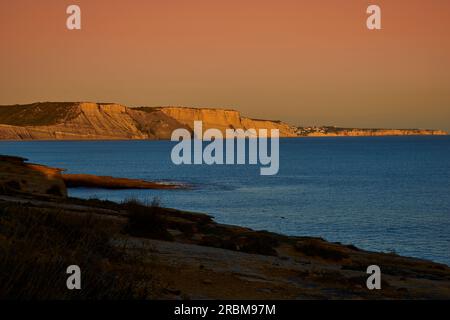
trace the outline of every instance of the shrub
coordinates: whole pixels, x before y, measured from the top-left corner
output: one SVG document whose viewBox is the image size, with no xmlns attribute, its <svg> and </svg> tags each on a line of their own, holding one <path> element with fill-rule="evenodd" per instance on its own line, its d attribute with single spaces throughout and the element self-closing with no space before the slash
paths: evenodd
<svg viewBox="0 0 450 320">
<path fill-rule="evenodd" d="M 243 242 L 239 247 L 242 252 L 257 254 L 268 255 L 273 256 L 277 256 L 277 251 L 273 248 L 278 245 L 277 239 L 267 233 L 263 232 L 255 232 L 245 238 Z"/>
<path fill-rule="evenodd" d="M 273 256 L 277 256 L 277 252 L 274 247 L 278 246 L 278 240 L 269 233 L 263 232 L 249 232 L 244 234 L 234 235 L 222 235 L 206 236 L 200 241 L 200 245 L 213 247 L 248 253 L 266 255 Z"/>
<path fill-rule="evenodd" d="M 324 241 L 317 239 L 306 239 L 296 243 L 295 247 L 297 251 L 309 256 L 319 257 L 326 260 L 331 260 L 338 261 L 343 259 L 348 258 L 348 254 L 342 251 L 342 249 L 336 247 Z"/>
<path fill-rule="evenodd" d="M 153 199 L 151 203 L 144 203 L 134 198 L 125 200 L 122 205 L 128 212 L 128 222 L 124 229 L 125 232 L 132 236 L 154 239 L 165 240 L 173 240 L 172 236 L 167 229 L 167 223 L 164 218 L 164 209 L 160 207 L 160 202 L 158 198 Z"/>
<path fill-rule="evenodd" d="M 122 299 L 145 298 L 152 294 L 153 280 L 142 256 L 131 255 L 112 245 L 112 240 L 117 232 L 117 225 L 112 224 L 110 220 L 97 218 L 91 215 L 74 214 L 59 210 L 28 207 L 21 205 L 0 205 L 0 299 Z M 66 286 L 67 275 L 66 268 L 72 264 L 80 266 L 82 273 L 82 290 L 68 290 Z"/>
<path fill-rule="evenodd" d="M 64 195 L 64 193 L 59 186 L 55 185 L 54 185 L 48 189 L 46 193 L 50 195 L 58 196 L 59 197 L 63 197 Z"/>
</svg>

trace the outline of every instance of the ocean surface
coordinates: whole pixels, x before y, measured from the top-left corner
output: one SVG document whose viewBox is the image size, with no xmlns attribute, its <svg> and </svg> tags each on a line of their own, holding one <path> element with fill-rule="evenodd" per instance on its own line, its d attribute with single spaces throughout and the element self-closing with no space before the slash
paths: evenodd
<svg viewBox="0 0 450 320">
<path fill-rule="evenodd" d="M 169 141 L 21 142 L 0 142 L 0 154 L 23 156 L 34 162 L 67 169 L 67 173 L 84 173 L 187 183 L 193 186 L 192 190 L 127 190 L 71 189 L 70 196 L 87 198 L 94 197 L 119 201 L 132 197 L 151 200 L 157 195 L 164 206 L 212 214 L 218 222 L 245 226 L 260 230 L 268 230 L 289 235 L 322 237 L 330 241 L 352 244 L 368 250 L 390 252 L 432 260 L 450 265 L 450 137 L 424 137 L 365 137 L 281 139 L 280 144 L 280 169 L 277 176 L 259 176 L 259 165 L 173 165 L 170 158 L 171 149 L 176 144 Z"/>
</svg>

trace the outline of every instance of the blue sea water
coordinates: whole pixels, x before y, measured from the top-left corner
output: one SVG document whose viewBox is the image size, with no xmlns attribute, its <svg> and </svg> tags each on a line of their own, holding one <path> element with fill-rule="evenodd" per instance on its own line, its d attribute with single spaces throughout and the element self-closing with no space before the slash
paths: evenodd
<svg viewBox="0 0 450 320">
<path fill-rule="evenodd" d="M 212 214 L 218 222 L 245 226 L 260 230 L 267 230 L 295 236 L 317 236 L 375 251 L 394 251 L 398 254 L 428 259 L 450 265 L 450 137 L 424 137 L 365 137 L 281 139 L 280 144 L 280 172 L 274 176 L 259 176 L 259 166 L 251 165 L 187 165 L 177 166 L 171 163 L 170 153 L 174 143 L 169 141 L 102 141 L 46 142 L 42 141 L 24 142 L 0 142 L 0 154 L 23 156 L 34 162 L 67 169 L 67 173 L 85 173 L 188 183 L 195 187 L 191 190 L 162 191 L 158 190 L 125 190 L 71 189 L 69 195 L 84 198 L 94 197 L 119 201 L 129 197 L 148 199 L 158 196 L 164 206 Z"/>
</svg>

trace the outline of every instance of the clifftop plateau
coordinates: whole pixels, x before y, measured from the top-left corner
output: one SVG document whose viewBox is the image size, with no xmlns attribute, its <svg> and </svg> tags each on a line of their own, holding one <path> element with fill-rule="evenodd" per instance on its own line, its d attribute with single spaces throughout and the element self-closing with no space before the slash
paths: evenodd
<svg viewBox="0 0 450 320">
<path fill-rule="evenodd" d="M 298 136 L 315 137 L 331 137 L 354 136 L 397 136 L 420 135 L 448 135 L 448 133 L 442 130 L 416 129 L 380 129 L 358 128 L 342 128 L 331 126 L 323 126 L 321 127 L 298 127 L 297 132 Z"/>
<path fill-rule="evenodd" d="M 447 135 L 447 132 L 439 130 L 411 129 L 365 129 L 326 127 L 296 127 L 280 121 L 254 119 L 243 117 L 239 111 L 229 109 L 178 107 L 180 106 L 130 108 L 123 105 L 112 103 L 68 102 L 42 102 L 24 105 L 0 106 L 0 140 L 125 140 L 136 139 L 165 140 L 170 139 L 172 132 L 178 128 L 185 128 L 192 132 L 194 121 L 202 121 L 204 130 L 211 128 L 220 129 L 224 135 L 226 129 L 253 129 L 258 130 L 267 128 L 269 135 L 271 129 L 278 129 L 280 137 L 331 136 L 375 136 L 398 135 Z"/>
<path fill-rule="evenodd" d="M 279 129 L 281 137 L 296 137 L 295 128 L 282 122 L 266 120 L 255 120 L 243 117 L 238 111 L 225 109 L 170 107 L 152 107 L 130 108 L 119 104 L 109 103 L 95 103 L 79 102 L 69 103 L 47 102 L 24 105 L 0 106 L 0 139 L 7 140 L 116 140 L 139 139 L 170 139 L 171 133 L 178 128 L 185 128 L 192 131 L 194 121 L 202 120 L 204 129 L 215 128 L 225 131 L 225 129 Z"/>
</svg>

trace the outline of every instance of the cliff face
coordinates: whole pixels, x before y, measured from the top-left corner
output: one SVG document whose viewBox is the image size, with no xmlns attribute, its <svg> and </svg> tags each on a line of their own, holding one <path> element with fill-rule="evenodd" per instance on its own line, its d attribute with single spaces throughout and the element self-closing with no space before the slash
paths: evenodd
<svg viewBox="0 0 450 320">
<path fill-rule="evenodd" d="M 25 163 L 26 159 L 17 157 L 3 156 L 0 155 L 0 194 L 4 193 L 9 194 L 16 194 L 16 193 L 37 195 L 41 196 L 62 197 L 67 197 L 67 192 L 65 184 L 61 176 L 61 169 L 53 168 L 35 164 Z"/>
<path fill-rule="evenodd" d="M 117 104 L 77 103 L 38 103 L 29 105 L 13 106 L 0 106 L 0 139 L 19 140 L 94 140 L 103 139 L 107 140 L 130 139 L 170 139 L 171 133 L 178 128 L 185 128 L 192 131 L 194 121 L 199 120 L 203 121 L 203 129 L 216 128 L 224 132 L 227 128 L 238 129 L 279 129 L 281 137 L 291 137 L 296 136 L 294 128 L 286 124 L 272 121 L 254 120 L 241 117 L 239 111 L 219 109 L 201 109 L 177 107 L 147 108 L 130 108 Z"/>
<path fill-rule="evenodd" d="M 298 136 L 321 137 L 325 137 L 360 136 L 401 136 L 424 135 L 447 135 L 448 133 L 444 131 L 440 130 L 414 129 L 366 129 L 348 128 L 326 127 L 306 127 L 308 128 L 299 127 L 297 131 Z"/>
<path fill-rule="evenodd" d="M 270 136 L 270 129 L 278 129 L 281 137 L 296 137 L 295 128 L 287 124 L 277 121 L 263 120 L 259 120 L 242 117 L 238 111 L 234 110 L 204 108 L 200 109 L 194 108 L 170 107 L 158 108 L 162 112 L 193 129 L 193 121 L 203 121 L 203 130 L 214 128 L 221 130 L 224 135 L 226 129 L 241 129 L 245 130 L 250 129 L 256 129 L 254 130 L 267 129 Z"/>
<path fill-rule="evenodd" d="M 169 107 L 149 108 L 151 107 L 131 108 L 118 104 L 108 103 L 69 103 L 48 102 L 24 105 L 0 106 L 0 140 L 117 140 L 140 139 L 170 139 L 172 133 L 175 129 L 184 128 L 193 131 L 194 121 L 203 121 L 203 130 L 214 128 L 219 129 L 224 135 L 226 129 L 256 130 L 265 129 L 270 136 L 270 129 L 278 129 L 280 137 L 317 136 L 375 136 L 398 135 L 446 135 L 445 131 L 413 129 L 409 130 L 395 129 L 360 129 L 328 127 L 319 127 L 297 128 L 279 121 L 253 119 L 244 117 L 236 110 L 207 108 Z"/>
<path fill-rule="evenodd" d="M 94 140 L 103 139 L 108 140 L 131 139 L 168 139 L 173 129 L 184 126 L 175 120 L 168 117 L 160 111 L 150 112 L 139 111 L 117 104 L 78 103 L 66 104 L 62 107 L 58 107 L 58 104 L 50 103 L 41 103 L 32 105 L 23 106 L 20 111 L 16 106 L 10 107 L 6 106 L 0 107 L 0 139 L 23 140 Z M 9 112 L 9 117 L 3 116 Z M 43 115 L 51 115 L 46 117 Z"/>
</svg>

